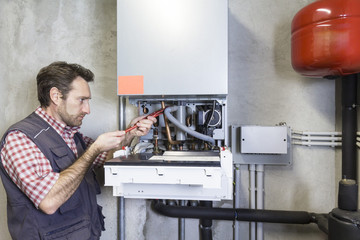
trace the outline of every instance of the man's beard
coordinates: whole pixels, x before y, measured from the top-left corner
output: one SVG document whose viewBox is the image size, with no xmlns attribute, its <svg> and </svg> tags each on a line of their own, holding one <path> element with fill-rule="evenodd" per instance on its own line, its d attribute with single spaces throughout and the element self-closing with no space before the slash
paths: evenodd
<svg viewBox="0 0 360 240">
<path fill-rule="evenodd" d="M 68 114 L 68 113 L 64 104 L 58 108 L 58 113 L 64 123 L 68 126 L 73 127 L 77 127 L 81 126 L 82 122 L 82 120 L 85 116 L 87 114 L 81 113 L 76 115 L 72 115 Z"/>
</svg>

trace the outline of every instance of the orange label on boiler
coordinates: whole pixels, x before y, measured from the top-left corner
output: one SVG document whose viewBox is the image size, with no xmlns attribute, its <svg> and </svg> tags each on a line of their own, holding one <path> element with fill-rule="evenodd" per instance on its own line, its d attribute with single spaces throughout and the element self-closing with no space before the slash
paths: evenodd
<svg viewBox="0 0 360 240">
<path fill-rule="evenodd" d="M 138 94 L 144 94 L 144 85 L 143 76 L 118 76 L 118 82 L 117 86 L 118 90 L 118 95 Z"/>
</svg>

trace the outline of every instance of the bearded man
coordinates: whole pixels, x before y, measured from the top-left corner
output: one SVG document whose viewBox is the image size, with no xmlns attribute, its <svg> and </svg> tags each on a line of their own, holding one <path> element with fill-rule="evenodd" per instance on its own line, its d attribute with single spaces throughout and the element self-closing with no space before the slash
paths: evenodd
<svg viewBox="0 0 360 240">
<path fill-rule="evenodd" d="M 152 117 L 144 118 L 140 117 L 133 120 L 131 124 L 138 127 L 127 133 L 123 131 L 108 132 L 99 136 L 95 141 L 81 134 L 79 129 L 85 116 L 90 113 L 90 105 L 91 93 L 88 83 L 94 81 L 94 73 L 78 64 L 69 64 L 65 62 L 55 62 L 41 69 L 37 76 L 37 89 L 40 105 L 34 112 L 24 119 L 13 125 L 5 132 L 0 144 L 0 175 L 7 194 L 7 214 L 9 231 L 13 239 L 99 239 L 104 226 L 104 218 L 101 211 L 101 207 L 97 204 L 96 195 L 100 193 L 100 188 L 95 176 L 94 167 L 103 165 L 109 152 L 130 144 L 134 137 L 147 134 L 156 119 Z"/>
</svg>

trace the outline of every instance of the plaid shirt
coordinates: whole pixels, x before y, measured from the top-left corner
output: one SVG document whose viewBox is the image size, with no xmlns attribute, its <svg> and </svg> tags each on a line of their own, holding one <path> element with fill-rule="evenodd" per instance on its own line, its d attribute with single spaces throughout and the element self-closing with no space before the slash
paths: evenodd
<svg viewBox="0 0 360 240">
<path fill-rule="evenodd" d="M 59 177 L 59 173 L 53 171 L 49 161 L 36 145 L 23 133 L 19 131 L 12 131 L 6 136 L 5 143 L 1 151 L 1 155 L 2 163 L 6 171 L 12 180 L 26 195 L 34 204 L 38 208 L 40 203 L 53 186 Z M 50 116 L 40 107 L 38 107 L 35 112 L 51 126 L 55 129 L 57 133 L 61 136 L 73 152 L 78 156 L 76 145 L 73 136 L 79 129 L 79 127 L 70 127 L 56 120 Z M 106 151 L 97 157 L 94 162 L 95 165 L 102 165 L 106 158 Z M 87 146 L 94 142 L 91 138 L 83 136 L 83 138 Z"/>
</svg>

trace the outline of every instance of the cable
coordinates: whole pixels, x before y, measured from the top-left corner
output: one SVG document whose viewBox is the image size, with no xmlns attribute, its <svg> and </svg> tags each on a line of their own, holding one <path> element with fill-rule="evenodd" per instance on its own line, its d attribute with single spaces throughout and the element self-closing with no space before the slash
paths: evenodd
<svg viewBox="0 0 360 240">
<path fill-rule="evenodd" d="M 182 124 L 173 116 L 172 116 L 171 112 L 177 111 L 178 109 L 177 105 L 172 107 L 169 107 L 165 109 L 164 113 L 168 119 L 170 121 L 177 127 L 179 128 L 190 135 L 191 135 L 199 139 L 209 142 L 213 145 L 215 145 L 215 139 L 214 139 L 211 137 L 200 133 L 193 130 Z"/>
</svg>

